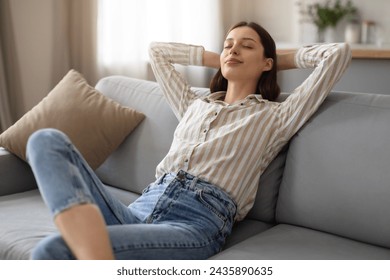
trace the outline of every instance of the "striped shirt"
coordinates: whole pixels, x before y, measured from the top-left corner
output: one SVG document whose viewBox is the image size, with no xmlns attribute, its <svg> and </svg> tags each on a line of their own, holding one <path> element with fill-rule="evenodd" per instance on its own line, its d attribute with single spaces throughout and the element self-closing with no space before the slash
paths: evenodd
<svg viewBox="0 0 390 280">
<path fill-rule="evenodd" d="M 183 170 L 221 188 L 228 193 L 238 206 L 236 220 L 242 220 L 253 206 L 261 174 L 289 140 L 315 112 L 344 72 L 349 64 L 351 57 L 349 46 L 343 43 L 337 44 L 316 45 L 299 48 L 295 55 L 295 64 L 297 68 L 315 68 L 310 76 L 288 96 L 284 102 L 271 102 L 258 95 L 253 94 L 234 104 L 228 104 L 223 101 L 226 92 L 217 92 L 201 97 L 196 95 L 182 75 L 176 71 L 173 64 L 192 65 L 202 66 L 204 48 L 200 46 L 188 45 L 176 43 L 153 43 L 150 47 L 151 65 L 157 80 L 171 108 L 179 120 L 169 152 L 157 167 L 156 172 L 157 177 L 167 173 Z"/>
</svg>

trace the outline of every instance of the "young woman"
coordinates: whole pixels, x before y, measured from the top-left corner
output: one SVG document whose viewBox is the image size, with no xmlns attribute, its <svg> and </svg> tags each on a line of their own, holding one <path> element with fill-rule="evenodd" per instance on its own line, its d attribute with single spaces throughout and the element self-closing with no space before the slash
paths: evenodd
<svg viewBox="0 0 390 280">
<path fill-rule="evenodd" d="M 277 56 L 273 39 L 262 27 L 254 23 L 243 22 L 236 25 L 229 31 L 221 55 L 206 51 L 203 47 L 173 43 L 152 43 L 150 50 L 152 68 L 166 98 L 180 122 L 176 130 L 170 151 L 157 167 L 156 174 L 157 180 L 146 188 L 142 196 L 129 206 L 125 206 L 107 193 L 99 180 L 64 134 L 54 130 L 42 130 L 35 133 L 29 139 L 27 150 L 28 158 L 45 201 L 52 212 L 60 234 L 48 237 L 39 243 L 31 256 L 36 259 L 205 259 L 220 251 L 235 222 L 243 219 L 253 205 L 259 178 L 263 171 L 280 150 L 317 109 L 345 70 L 352 56 L 347 44 L 315 45 L 301 48 L 293 53 Z M 180 74 L 174 68 L 173 63 L 199 65 L 220 69 L 211 83 L 211 94 L 205 97 L 198 97 Z M 276 80 L 277 70 L 297 68 L 315 68 L 312 74 L 282 103 L 274 102 L 280 93 Z"/>
</svg>

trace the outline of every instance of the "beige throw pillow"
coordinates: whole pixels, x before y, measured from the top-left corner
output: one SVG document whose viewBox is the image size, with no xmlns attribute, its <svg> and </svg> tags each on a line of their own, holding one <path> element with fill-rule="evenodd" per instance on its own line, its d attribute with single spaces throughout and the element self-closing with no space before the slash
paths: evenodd
<svg viewBox="0 0 390 280">
<path fill-rule="evenodd" d="M 28 112 L 12 126 L 0 135 L 0 145 L 16 155 L 21 159 L 26 160 L 26 144 L 29 137 L 34 131 L 43 128 L 55 128 L 67 134 L 71 140 L 84 157 L 91 167 L 95 169 L 101 165 L 105 160 L 120 144 L 129 133 L 144 119 L 144 115 L 130 108 L 125 107 L 103 95 L 94 88 L 90 86 L 82 76 L 76 71 L 70 70 L 68 73 L 59 83 L 41 102 Z"/>
</svg>

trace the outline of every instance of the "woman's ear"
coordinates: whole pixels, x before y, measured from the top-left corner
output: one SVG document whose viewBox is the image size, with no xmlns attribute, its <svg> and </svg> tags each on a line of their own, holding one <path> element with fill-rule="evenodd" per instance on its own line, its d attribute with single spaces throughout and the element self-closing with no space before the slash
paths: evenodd
<svg viewBox="0 0 390 280">
<path fill-rule="evenodd" d="M 274 62 L 272 58 L 266 58 L 266 62 L 264 66 L 263 71 L 270 71 L 273 67 L 273 62 Z"/>
</svg>

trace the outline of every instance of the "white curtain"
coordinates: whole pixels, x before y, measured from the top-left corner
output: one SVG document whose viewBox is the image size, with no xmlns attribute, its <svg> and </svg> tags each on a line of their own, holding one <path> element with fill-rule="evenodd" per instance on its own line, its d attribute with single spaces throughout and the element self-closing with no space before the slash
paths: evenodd
<svg viewBox="0 0 390 280">
<path fill-rule="evenodd" d="M 219 52 L 221 48 L 224 29 L 222 19 L 220 5 L 224 0 L 99 0 L 98 11 L 98 61 L 100 76 L 104 76 L 112 74 L 120 74 L 143 79 L 153 79 L 148 63 L 148 48 L 151 41 L 171 41 L 202 45 L 210 50 Z M 202 86 L 209 82 L 203 81 L 207 73 L 205 69 L 193 67 L 190 71 L 189 81 L 193 80 L 193 85 Z"/>
<path fill-rule="evenodd" d="M 53 63 L 52 72 L 53 86 L 65 75 L 68 70 L 72 68 L 82 73 L 90 84 L 95 84 L 100 77 L 97 72 L 97 41 L 96 37 L 97 29 L 97 0 L 56 0 L 53 5 L 53 14 L 54 18 L 53 23 L 54 37 L 53 50 Z"/>
</svg>

